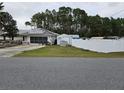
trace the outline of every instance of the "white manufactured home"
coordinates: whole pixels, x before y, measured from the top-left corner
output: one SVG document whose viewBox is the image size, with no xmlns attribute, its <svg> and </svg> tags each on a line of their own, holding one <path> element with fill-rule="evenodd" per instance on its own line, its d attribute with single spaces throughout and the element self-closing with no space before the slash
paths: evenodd
<svg viewBox="0 0 124 93">
<path fill-rule="evenodd" d="M 46 43 L 54 44 L 54 43 L 56 39 L 59 34 L 55 33 L 45 29 L 39 28 L 35 28 L 37 29 L 25 30 L 20 30 L 20 31 L 19 35 L 23 37 L 23 43 L 32 44 L 48 44 Z"/>
<path fill-rule="evenodd" d="M 64 34 L 57 36 L 57 44 L 60 45 L 63 43 L 65 43 L 71 45 L 72 43 L 72 39 L 79 39 L 79 35 L 71 35 Z"/>
</svg>

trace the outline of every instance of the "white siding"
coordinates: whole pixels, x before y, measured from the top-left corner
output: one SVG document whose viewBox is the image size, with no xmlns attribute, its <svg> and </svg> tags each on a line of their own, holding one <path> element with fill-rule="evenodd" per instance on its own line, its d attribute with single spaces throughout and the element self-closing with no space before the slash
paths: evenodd
<svg viewBox="0 0 124 93">
<path fill-rule="evenodd" d="M 56 37 L 48 36 L 48 41 L 49 43 L 54 44 Z"/>
<path fill-rule="evenodd" d="M 30 42 L 30 36 L 26 37 L 27 42 L 31 43 Z"/>
<path fill-rule="evenodd" d="M 57 37 L 57 43 L 59 46 L 61 41 L 65 41 L 69 44 L 72 44 L 72 39 L 75 38 L 79 38 L 79 35 L 69 35 L 63 34 Z"/>
<path fill-rule="evenodd" d="M 57 38 L 57 44 L 59 45 L 61 41 L 65 41 L 69 44 L 71 44 L 71 42 L 72 38 L 70 37 L 64 37 L 62 38 Z"/>
</svg>

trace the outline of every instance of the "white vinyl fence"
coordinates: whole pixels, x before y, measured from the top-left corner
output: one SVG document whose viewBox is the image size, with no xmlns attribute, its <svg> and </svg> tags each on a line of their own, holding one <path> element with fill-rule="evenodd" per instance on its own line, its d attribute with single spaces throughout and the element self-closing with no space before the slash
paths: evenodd
<svg viewBox="0 0 124 93">
<path fill-rule="evenodd" d="M 94 51 L 98 52 L 102 52 L 106 53 L 111 52 L 117 52 L 124 51 L 124 39 L 113 40 L 107 39 L 109 40 L 105 39 L 101 40 L 93 39 L 88 40 L 76 39 L 72 39 L 72 43 L 71 41 L 73 47 L 74 46 L 80 48 Z"/>
</svg>

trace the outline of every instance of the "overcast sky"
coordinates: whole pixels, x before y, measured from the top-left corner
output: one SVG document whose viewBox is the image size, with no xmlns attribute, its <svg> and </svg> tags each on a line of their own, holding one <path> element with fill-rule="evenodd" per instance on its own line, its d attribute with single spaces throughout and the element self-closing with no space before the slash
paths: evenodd
<svg viewBox="0 0 124 93">
<path fill-rule="evenodd" d="M 10 13 L 17 22 L 18 28 L 21 29 L 30 29 L 24 25 L 25 21 L 30 21 L 31 18 L 33 14 L 37 13 L 38 12 L 45 11 L 47 9 L 51 10 L 56 9 L 57 11 L 59 7 L 64 6 L 74 8 L 79 8 L 85 10 L 88 14 L 89 15 L 94 15 L 99 14 L 101 16 L 106 17 L 104 16 L 109 17 L 113 15 L 113 17 L 117 18 L 118 17 L 124 17 L 124 3 L 99 3 L 101 2 L 97 3 L 87 3 L 81 2 L 77 3 L 73 2 L 51 2 L 47 3 L 39 2 L 33 2 L 35 3 L 31 2 L 5 2 L 4 4 L 5 6 L 4 11 L 6 11 Z"/>
</svg>

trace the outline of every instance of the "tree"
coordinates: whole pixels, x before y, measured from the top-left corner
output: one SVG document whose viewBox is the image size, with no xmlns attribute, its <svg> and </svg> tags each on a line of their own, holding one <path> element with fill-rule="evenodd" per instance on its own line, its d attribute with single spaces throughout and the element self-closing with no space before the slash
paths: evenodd
<svg viewBox="0 0 124 93">
<path fill-rule="evenodd" d="M 111 18 L 112 31 L 111 35 L 114 36 L 118 36 L 119 35 L 120 25 L 121 27 L 120 19 L 117 19 Z"/>
<path fill-rule="evenodd" d="M 102 17 L 103 23 L 103 28 L 102 26 L 103 31 L 102 29 L 102 35 L 105 36 L 110 36 L 111 34 L 112 28 L 111 21 L 108 17 L 104 17 L 103 19 Z"/>
<path fill-rule="evenodd" d="M 31 25 L 32 23 L 35 24 L 36 27 L 39 28 L 43 28 L 41 27 L 45 28 L 45 18 L 44 13 L 37 13 L 33 15 L 31 19 Z"/>
<path fill-rule="evenodd" d="M 16 26 L 16 22 L 11 15 L 7 12 L 1 12 L 0 14 L 2 15 L 0 19 L 1 19 L 2 28 L 2 32 L 4 32 L 3 35 L 4 40 L 6 40 L 6 38 L 4 37 L 8 36 L 14 38 L 12 37 L 16 36 L 18 30 Z"/>
<path fill-rule="evenodd" d="M 27 26 L 31 26 L 31 23 L 28 21 L 26 21 L 25 24 Z"/>
<path fill-rule="evenodd" d="M 11 24 L 5 26 L 5 31 L 6 29 L 7 33 L 6 35 L 11 38 L 12 38 L 13 41 L 14 39 L 14 37 L 18 35 L 17 34 L 18 30 L 16 26 L 16 22 L 17 21 L 13 20 L 12 19 Z"/>
<path fill-rule="evenodd" d="M 115 36 L 113 35 L 120 36 L 124 36 L 124 18 L 117 18 L 117 19 L 105 17 L 100 17 L 99 15 L 93 16 L 88 16 L 86 12 L 83 10 L 79 8 L 71 9 L 73 8 L 63 6 L 62 8 L 61 6 L 57 12 L 54 8 L 52 11 L 51 11 L 47 9 L 46 10 L 45 12 L 39 12 L 33 15 L 30 23 L 34 25 L 38 28 L 44 28 L 60 34 L 77 34 L 81 36 L 81 37 L 85 37 L 102 36 Z"/>
<path fill-rule="evenodd" d="M 54 8 L 52 11 L 52 26 L 51 30 L 55 32 L 58 32 L 57 28 L 58 29 L 59 28 L 58 15 L 58 14 Z"/>
<path fill-rule="evenodd" d="M 3 17 L 1 13 L 2 12 L 1 9 L 2 11 L 4 7 L 3 3 L 0 3 L 0 33 L 2 29 L 2 17 Z"/>
<path fill-rule="evenodd" d="M 32 25 L 33 26 L 31 22 L 27 21 L 25 23 L 26 26 L 30 26 L 32 29 Z"/>
<path fill-rule="evenodd" d="M 119 36 L 122 37 L 124 36 L 124 18 L 121 18 L 120 20 L 121 24 L 119 32 Z"/>
<path fill-rule="evenodd" d="M 0 12 L 0 29 L 2 33 L 1 34 L 3 35 L 3 39 L 6 40 L 6 36 L 13 38 L 11 39 L 14 40 L 14 36 L 16 36 L 18 31 L 17 26 L 15 25 L 17 25 L 15 20 L 13 18 L 8 12 L 2 12 L 4 11 Z M 0 3 L 0 10 L 2 10 L 4 6 L 3 7 L 3 3 Z"/>
<path fill-rule="evenodd" d="M 88 23 L 87 24 L 89 29 L 90 27 L 90 31 L 91 37 L 94 36 L 102 36 L 103 34 L 102 35 L 103 27 L 102 29 L 103 25 L 103 21 L 102 18 L 98 15 L 94 16 L 89 16 L 88 19 Z"/>
<path fill-rule="evenodd" d="M 3 10 L 4 6 L 2 2 L 0 2 L 0 10 Z"/>
<path fill-rule="evenodd" d="M 72 9 L 69 7 L 60 7 L 58 13 L 58 23 L 59 21 L 61 31 L 67 34 L 70 34 L 71 32 L 72 18 Z"/>
</svg>

